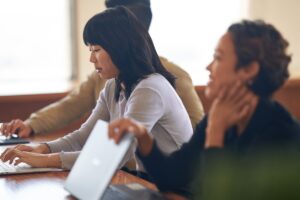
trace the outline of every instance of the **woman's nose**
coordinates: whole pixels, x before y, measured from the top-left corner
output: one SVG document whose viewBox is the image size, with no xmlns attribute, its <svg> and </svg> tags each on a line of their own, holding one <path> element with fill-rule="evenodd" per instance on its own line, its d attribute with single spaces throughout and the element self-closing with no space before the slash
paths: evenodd
<svg viewBox="0 0 300 200">
<path fill-rule="evenodd" d="M 212 62 L 211 62 L 207 65 L 206 70 L 210 71 L 211 69 Z"/>
<path fill-rule="evenodd" d="M 91 63 L 95 63 L 95 59 L 92 53 L 91 53 L 90 57 L 90 61 Z"/>
</svg>

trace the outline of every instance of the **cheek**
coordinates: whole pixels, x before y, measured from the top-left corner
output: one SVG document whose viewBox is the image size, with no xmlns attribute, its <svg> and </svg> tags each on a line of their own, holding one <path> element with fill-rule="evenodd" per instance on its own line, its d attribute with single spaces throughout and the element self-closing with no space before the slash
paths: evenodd
<svg viewBox="0 0 300 200">
<path fill-rule="evenodd" d="M 229 85 L 235 81 L 234 76 L 231 75 L 233 74 L 227 73 L 221 73 L 217 75 L 216 75 L 211 82 L 209 82 L 206 88 L 205 93 L 206 97 L 210 99 L 214 99 L 219 93 L 223 87 Z"/>
<path fill-rule="evenodd" d="M 107 57 L 106 57 L 102 55 L 103 56 L 99 56 L 99 61 L 102 65 L 107 66 L 108 66 L 108 62 L 109 64 Z"/>
<path fill-rule="evenodd" d="M 119 74 L 119 70 L 118 69 L 114 64 L 112 61 L 113 60 L 108 59 L 106 62 L 107 69 L 111 75 L 116 76 Z"/>
<path fill-rule="evenodd" d="M 217 78 L 213 81 L 208 84 L 205 90 L 205 95 L 208 99 L 212 100 L 217 97 L 220 92 L 222 89 L 222 88 L 234 85 L 239 79 L 237 76 L 233 76 L 233 74 L 226 74 L 228 75 L 224 75 Z"/>
</svg>

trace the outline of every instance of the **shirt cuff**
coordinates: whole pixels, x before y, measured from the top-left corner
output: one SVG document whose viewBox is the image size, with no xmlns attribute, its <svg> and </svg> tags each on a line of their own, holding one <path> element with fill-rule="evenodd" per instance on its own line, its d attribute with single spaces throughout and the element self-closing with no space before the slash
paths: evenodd
<svg viewBox="0 0 300 200">
<path fill-rule="evenodd" d="M 153 146 L 151 150 L 150 154 L 149 154 L 146 156 L 142 155 L 139 151 L 138 149 L 137 152 L 136 152 L 139 159 L 141 160 L 145 167 L 154 163 L 158 163 L 156 162 L 162 159 L 160 158 L 164 155 L 163 154 L 159 148 L 158 147 L 155 141 L 153 142 Z"/>
<path fill-rule="evenodd" d="M 56 140 L 48 142 L 44 143 L 49 146 L 48 147 L 50 148 L 51 153 L 55 153 L 63 151 L 62 150 L 61 146 L 62 148 L 62 146 L 61 142 L 59 142 Z"/>
<path fill-rule="evenodd" d="M 59 155 L 61 160 L 61 168 L 68 170 L 70 170 L 73 166 L 78 157 L 80 152 L 79 151 L 75 152 L 65 152 L 61 151 Z"/>
<path fill-rule="evenodd" d="M 31 134 L 33 135 L 41 133 L 40 132 L 38 123 L 34 123 L 34 122 L 28 119 L 24 121 L 24 124 L 31 127 L 32 131 L 32 133 Z"/>
</svg>

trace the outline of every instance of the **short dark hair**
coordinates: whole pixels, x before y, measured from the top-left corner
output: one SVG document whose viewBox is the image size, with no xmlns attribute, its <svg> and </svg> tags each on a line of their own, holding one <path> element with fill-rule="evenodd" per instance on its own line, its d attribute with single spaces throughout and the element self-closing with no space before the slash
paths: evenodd
<svg viewBox="0 0 300 200">
<path fill-rule="evenodd" d="M 112 8 L 118 6 L 124 6 L 128 8 L 137 18 L 145 27 L 148 31 L 150 26 L 152 18 L 152 13 L 150 4 L 150 0 L 105 0 L 105 4 L 107 8 Z"/>
<path fill-rule="evenodd" d="M 125 7 L 129 5 L 138 4 L 142 4 L 146 6 L 150 6 L 151 5 L 150 0 L 105 0 L 105 4 L 107 8 L 109 8 L 117 6 L 125 6 Z"/>
<path fill-rule="evenodd" d="M 129 97 L 135 85 L 141 80 L 154 73 L 158 73 L 165 77 L 170 83 L 174 87 L 175 78 L 162 65 L 156 51 L 151 38 L 147 31 L 130 11 L 126 7 L 120 6 L 116 6 L 118 7 L 110 8 L 92 17 L 85 26 L 83 34 L 83 40 L 86 45 L 99 45 L 107 51 L 119 71 L 119 75 L 116 79 L 117 85 L 115 93 L 116 93 L 116 101 L 118 101 L 121 88 L 121 83 L 125 83 L 125 95 L 127 99 Z"/>
<path fill-rule="evenodd" d="M 287 48 L 289 44 L 283 37 L 279 31 L 272 25 L 268 24 L 261 20 L 255 20 L 253 21 L 247 20 L 242 21 L 231 25 L 227 31 L 231 34 L 238 59 L 237 68 L 242 68 L 254 61 L 258 62 L 260 66 L 260 70 L 250 86 L 250 88 L 253 92 L 262 97 L 271 97 L 276 90 L 284 84 L 285 80 L 289 77 L 288 66 L 291 60 L 291 56 L 287 54 Z"/>
</svg>

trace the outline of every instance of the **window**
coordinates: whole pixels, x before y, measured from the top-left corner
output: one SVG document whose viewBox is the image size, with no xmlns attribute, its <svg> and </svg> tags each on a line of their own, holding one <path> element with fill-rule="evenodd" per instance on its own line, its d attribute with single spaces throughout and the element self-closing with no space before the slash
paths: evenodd
<svg viewBox="0 0 300 200">
<path fill-rule="evenodd" d="M 71 27 L 72 13 L 71 4 L 72 0 L 53 0 L 49 1 L 33 0 L 0 0 L 0 69 L 0 95 L 30 93 L 50 92 L 55 91 L 71 79 L 72 73 L 72 68 Z"/>
<path fill-rule="evenodd" d="M 191 76 L 195 85 L 204 84 L 208 81 L 208 72 L 206 71 L 206 67 L 209 63 L 211 61 L 215 46 L 219 38 L 226 30 L 231 23 L 239 20 L 243 17 L 247 15 L 246 11 L 247 7 L 247 0 L 194 0 L 153 0 L 151 3 L 153 14 L 153 21 L 150 28 L 150 32 L 159 55 L 163 56 L 185 69 Z"/>
</svg>

